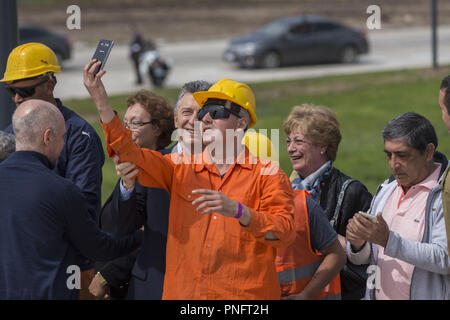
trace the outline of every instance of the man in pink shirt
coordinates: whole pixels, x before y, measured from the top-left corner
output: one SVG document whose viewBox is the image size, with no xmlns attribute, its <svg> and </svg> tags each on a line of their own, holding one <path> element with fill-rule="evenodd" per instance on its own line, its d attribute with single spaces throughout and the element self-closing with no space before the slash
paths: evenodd
<svg viewBox="0 0 450 320">
<path fill-rule="evenodd" d="M 415 113 L 408 112 L 391 120 L 383 130 L 384 148 L 393 176 L 380 185 L 369 209 L 369 213 L 376 216 L 376 223 L 357 213 L 349 222 L 347 228 L 347 254 L 350 261 L 356 264 L 370 263 L 368 270 L 369 275 L 366 293 L 366 299 L 394 299 L 398 300 L 417 299 L 450 299 L 450 262 L 447 252 L 447 240 L 443 215 L 441 193 L 439 183 L 448 162 L 444 155 L 436 152 L 437 137 L 433 127 L 427 119 Z"/>
</svg>

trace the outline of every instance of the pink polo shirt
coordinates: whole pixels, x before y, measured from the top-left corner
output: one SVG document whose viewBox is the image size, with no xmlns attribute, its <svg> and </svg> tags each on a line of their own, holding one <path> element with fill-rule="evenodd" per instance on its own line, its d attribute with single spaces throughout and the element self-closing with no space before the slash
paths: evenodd
<svg viewBox="0 0 450 320">
<path fill-rule="evenodd" d="M 382 213 L 382 215 L 391 231 L 398 233 L 401 237 L 413 241 L 421 242 L 423 236 L 425 211 L 427 198 L 431 189 L 437 184 L 441 165 L 435 162 L 436 168 L 431 175 L 421 182 L 413 186 L 404 195 L 403 188 L 399 185 L 397 186 L 387 201 Z M 378 252 L 378 265 L 380 273 L 380 288 L 376 289 L 375 294 L 377 300 L 410 300 L 410 287 L 414 266 L 401 260 L 393 258 L 384 254 L 384 248 L 380 246 Z"/>
</svg>

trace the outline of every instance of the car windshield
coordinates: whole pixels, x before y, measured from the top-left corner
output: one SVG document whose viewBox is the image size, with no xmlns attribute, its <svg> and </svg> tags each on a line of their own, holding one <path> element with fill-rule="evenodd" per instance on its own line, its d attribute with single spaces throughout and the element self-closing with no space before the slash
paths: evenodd
<svg viewBox="0 0 450 320">
<path fill-rule="evenodd" d="M 286 32 L 288 28 L 289 25 L 286 23 L 281 21 L 277 21 L 267 25 L 256 31 L 256 33 L 261 34 L 267 36 L 277 36 Z"/>
</svg>

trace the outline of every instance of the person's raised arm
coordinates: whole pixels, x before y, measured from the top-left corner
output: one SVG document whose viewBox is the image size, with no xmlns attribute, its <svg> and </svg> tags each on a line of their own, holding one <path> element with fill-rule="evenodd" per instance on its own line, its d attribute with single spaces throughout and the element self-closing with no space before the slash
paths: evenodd
<svg viewBox="0 0 450 320">
<path fill-rule="evenodd" d="M 83 74 L 84 84 L 95 104 L 99 113 L 101 121 L 104 123 L 108 123 L 114 119 L 115 114 L 108 102 L 108 97 L 104 86 L 101 80 L 102 76 L 106 73 L 106 70 L 103 70 L 94 75 L 94 71 L 101 65 L 101 61 L 93 59 L 83 68 Z"/>
<path fill-rule="evenodd" d="M 169 160 L 162 157 L 158 152 L 143 148 L 141 148 L 133 142 L 130 131 L 123 126 L 120 119 L 109 104 L 106 91 L 101 79 L 106 71 L 102 70 L 94 76 L 94 72 L 101 63 L 91 60 L 83 70 L 83 74 L 84 84 L 95 104 L 100 116 L 105 137 L 108 155 L 111 157 L 118 155 L 121 162 L 129 161 L 141 168 L 137 176 L 139 182 L 144 186 L 162 188 L 169 192 L 170 190 L 173 172 L 173 163 Z"/>
</svg>

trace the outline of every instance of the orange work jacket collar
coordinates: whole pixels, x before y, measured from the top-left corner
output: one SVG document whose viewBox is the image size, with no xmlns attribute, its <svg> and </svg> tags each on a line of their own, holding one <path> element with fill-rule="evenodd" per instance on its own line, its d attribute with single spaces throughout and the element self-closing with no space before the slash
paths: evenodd
<svg viewBox="0 0 450 320">
<path fill-rule="evenodd" d="M 205 169 L 211 172 L 218 171 L 214 164 L 210 154 L 207 148 L 202 153 L 195 156 L 198 157 L 203 157 L 200 159 L 195 159 L 198 161 L 194 161 L 194 168 L 195 172 L 200 172 Z M 241 166 L 243 168 L 247 169 L 251 169 L 253 164 L 257 163 L 256 158 L 250 154 L 250 153 L 246 146 L 237 157 L 234 162 L 230 169 L 237 165 Z"/>
</svg>

